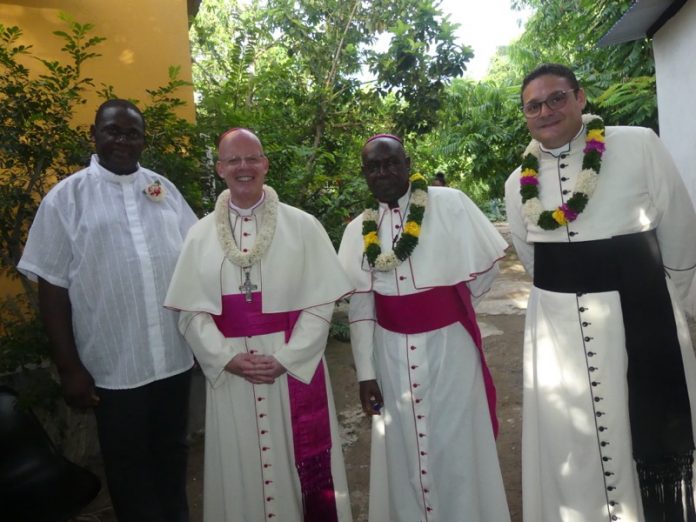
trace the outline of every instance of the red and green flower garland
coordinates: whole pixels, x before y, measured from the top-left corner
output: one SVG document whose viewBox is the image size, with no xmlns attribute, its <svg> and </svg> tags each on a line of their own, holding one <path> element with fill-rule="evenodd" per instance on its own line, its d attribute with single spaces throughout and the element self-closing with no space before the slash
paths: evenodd
<svg viewBox="0 0 696 522">
<path fill-rule="evenodd" d="M 540 150 L 540 146 L 536 139 L 532 141 L 525 151 L 521 167 L 520 190 L 523 206 L 523 213 L 528 220 L 545 230 L 553 230 L 575 220 L 585 208 L 596 187 L 601 166 L 601 161 L 605 148 L 605 127 L 601 118 L 594 115 L 583 115 L 583 122 L 587 128 L 582 169 L 577 180 L 573 195 L 562 205 L 552 211 L 543 209 L 539 197 L 539 181 L 538 177 Z"/>
<path fill-rule="evenodd" d="M 379 212 L 377 208 L 366 209 L 363 213 L 363 221 L 362 230 L 364 246 L 364 253 L 370 266 L 379 271 L 389 271 L 395 268 L 411 255 L 418 243 L 420 234 L 420 230 L 427 202 L 428 183 L 422 175 L 416 173 L 409 178 L 411 183 L 411 192 L 410 209 L 400 237 L 392 251 L 382 253 L 378 235 L 378 226 Z"/>
</svg>

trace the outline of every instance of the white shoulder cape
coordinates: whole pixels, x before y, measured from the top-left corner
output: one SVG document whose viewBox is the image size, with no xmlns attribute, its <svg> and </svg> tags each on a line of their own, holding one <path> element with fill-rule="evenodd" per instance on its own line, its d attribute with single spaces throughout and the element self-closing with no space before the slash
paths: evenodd
<svg viewBox="0 0 696 522">
<path fill-rule="evenodd" d="M 336 301 L 350 292 L 352 288 L 338 261 L 336 253 L 325 231 L 316 218 L 296 208 L 279 203 L 277 225 L 273 241 L 261 261 L 263 313 L 270 313 L 300 310 Z M 165 302 L 166 307 L 183 311 L 204 312 L 215 315 L 221 313 L 222 278 L 225 270 L 238 268 L 225 258 L 216 230 L 215 214 L 211 213 L 191 228 L 186 239 L 169 287 Z"/>
</svg>

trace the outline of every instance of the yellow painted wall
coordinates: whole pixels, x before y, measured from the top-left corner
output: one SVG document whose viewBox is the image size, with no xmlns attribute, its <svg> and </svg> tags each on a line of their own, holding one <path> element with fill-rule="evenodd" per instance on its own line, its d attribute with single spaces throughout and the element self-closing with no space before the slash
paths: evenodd
<svg viewBox="0 0 696 522">
<path fill-rule="evenodd" d="M 0 0 L 0 23 L 6 26 L 18 25 L 24 32 L 22 43 L 33 45 L 33 52 L 42 58 L 64 60 L 60 50 L 63 40 L 51 33 L 56 30 L 66 30 L 66 25 L 58 16 L 63 11 L 80 23 L 91 23 L 95 26 L 89 35 L 107 38 L 94 49 L 103 56 L 88 60 L 85 64 L 83 74 L 94 79 L 95 86 L 113 85 L 117 96 L 139 100 L 139 105 L 147 105 L 149 98 L 144 89 L 154 89 L 167 83 L 169 65 L 181 66 L 180 78 L 191 82 L 191 65 L 188 32 L 187 1 L 183 0 L 22 0 L 5 1 Z M 90 94 L 86 105 L 80 108 L 77 117 L 78 123 L 91 123 L 100 100 L 95 94 Z M 188 104 L 178 113 L 192 122 L 194 117 L 193 91 L 190 86 L 178 90 L 178 96 Z M 33 71 L 40 71 L 40 64 L 29 62 L 27 66 Z"/>
<path fill-rule="evenodd" d="M 105 36 L 105 40 L 94 49 L 102 55 L 84 63 L 83 77 L 92 77 L 96 88 L 111 84 L 119 97 L 137 99 L 141 108 L 150 102 L 145 89 L 155 89 L 167 83 L 169 66 L 180 66 L 179 78 L 191 82 L 191 64 L 188 31 L 187 0 L 181 0 L 0 0 L 0 23 L 6 26 L 19 26 L 23 32 L 21 43 L 33 46 L 32 53 L 39 57 L 64 63 L 69 57 L 60 51 L 64 40 L 52 34 L 56 30 L 68 31 L 68 25 L 59 18 L 59 12 L 64 12 L 80 23 L 92 23 L 94 27 L 88 36 Z M 87 92 L 87 103 L 76 110 L 76 124 L 91 124 L 98 106 L 104 101 L 93 92 Z M 193 122 L 195 115 L 192 87 L 183 87 L 176 92 L 187 104 L 179 109 L 179 115 Z M 0 297 L 15 294 L 21 288 L 18 282 L 0 278 Z M 23 62 L 35 75 L 44 71 L 43 65 L 32 59 Z"/>
</svg>

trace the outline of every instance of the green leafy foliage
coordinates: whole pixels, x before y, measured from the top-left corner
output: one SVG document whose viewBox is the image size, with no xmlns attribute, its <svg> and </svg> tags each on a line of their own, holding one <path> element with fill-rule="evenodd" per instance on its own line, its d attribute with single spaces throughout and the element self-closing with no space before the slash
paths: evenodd
<svg viewBox="0 0 696 522">
<path fill-rule="evenodd" d="M 21 255 L 29 228 L 42 198 L 53 185 L 86 164 L 92 149 L 87 127 L 73 124 L 74 109 L 84 104 L 86 91 L 94 88 L 93 79 L 81 76 L 84 62 L 100 57 L 95 49 L 105 38 L 89 35 L 93 25 L 79 23 L 63 15 L 67 30 L 52 33 L 64 42 L 65 62 L 44 59 L 35 55 L 31 47 L 19 43 L 22 33 L 21 28 L 0 26 L 0 182 L 0 272 L 3 276 L 18 279 L 23 286 L 23 293 L 5 298 L 0 304 L 0 374 L 22 369 L 39 367 L 48 352 L 48 345 L 39 319 L 36 287 L 18 274 L 16 267 Z M 150 145 L 141 159 L 142 164 L 171 178 L 194 207 L 202 208 L 202 174 L 208 172 L 202 140 L 193 125 L 175 115 L 174 110 L 183 103 L 174 92 L 185 84 L 178 77 L 178 68 L 170 68 L 168 85 L 147 91 L 151 101 L 144 110 L 147 140 Z M 99 92 L 105 98 L 115 97 L 114 88 L 106 86 Z M 32 70 L 24 63 L 37 64 L 39 71 Z M 46 383 L 39 385 L 43 391 L 51 387 Z"/>
<path fill-rule="evenodd" d="M 471 53 L 455 45 L 452 25 L 442 19 L 431 1 L 413 0 L 360 2 L 271 0 L 263 5 L 255 2 L 243 5 L 233 0 L 209 0 L 203 3 L 191 29 L 199 127 L 213 145 L 214 137 L 229 127 L 250 127 L 262 138 L 270 164 L 268 182 L 276 188 L 282 200 L 314 214 L 321 220 L 335 244 L 339 242 L 345 224 L 365 206 L 369 198 L 360 170 L 360 150 L 365 139 L 372 133 L 405 129 L 415 122 L 418 133 L 435 125 L 443 91 L 451 78 L 460 74 Z M 391 49 L 381 54 L 369 49 L 381 33 L 392 35 Z M 364 79 L 368 66 L 381 76 L 379 80 Z M 409 68 L 406 64 L 412 59 L 419 65 Z"/>
</svg>

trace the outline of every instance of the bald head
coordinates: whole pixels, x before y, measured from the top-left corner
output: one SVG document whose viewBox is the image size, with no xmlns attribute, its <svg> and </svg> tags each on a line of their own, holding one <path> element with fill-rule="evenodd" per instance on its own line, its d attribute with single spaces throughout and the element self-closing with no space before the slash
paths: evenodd
<svg viewBox="0 0 696 522">
<path fill-rule="evenodd" d="M 393 136 L 384 135 L 374 137 L 367 142 L 362 151 L 362 172 L 371 191 L 375 198 L 384 203 L 395 204 L 402 195 L 409 189 L 410 161 L 401 142 Z"/>
<path fill-rule="evenodd" d="M 250 208 L 260 200 L 263 193 L 263 186 L 269 165 L 268 161 L 264 154 L 260 140 L 254 133 L 247 129 L 232 129 L 222 134 L 218 146 L 218 160 L 216 164 L 216 170 L 219 176 L 224 179 L 230 191 L 230 199 L 232 203 L 241 208 Z"/>
</svg>

